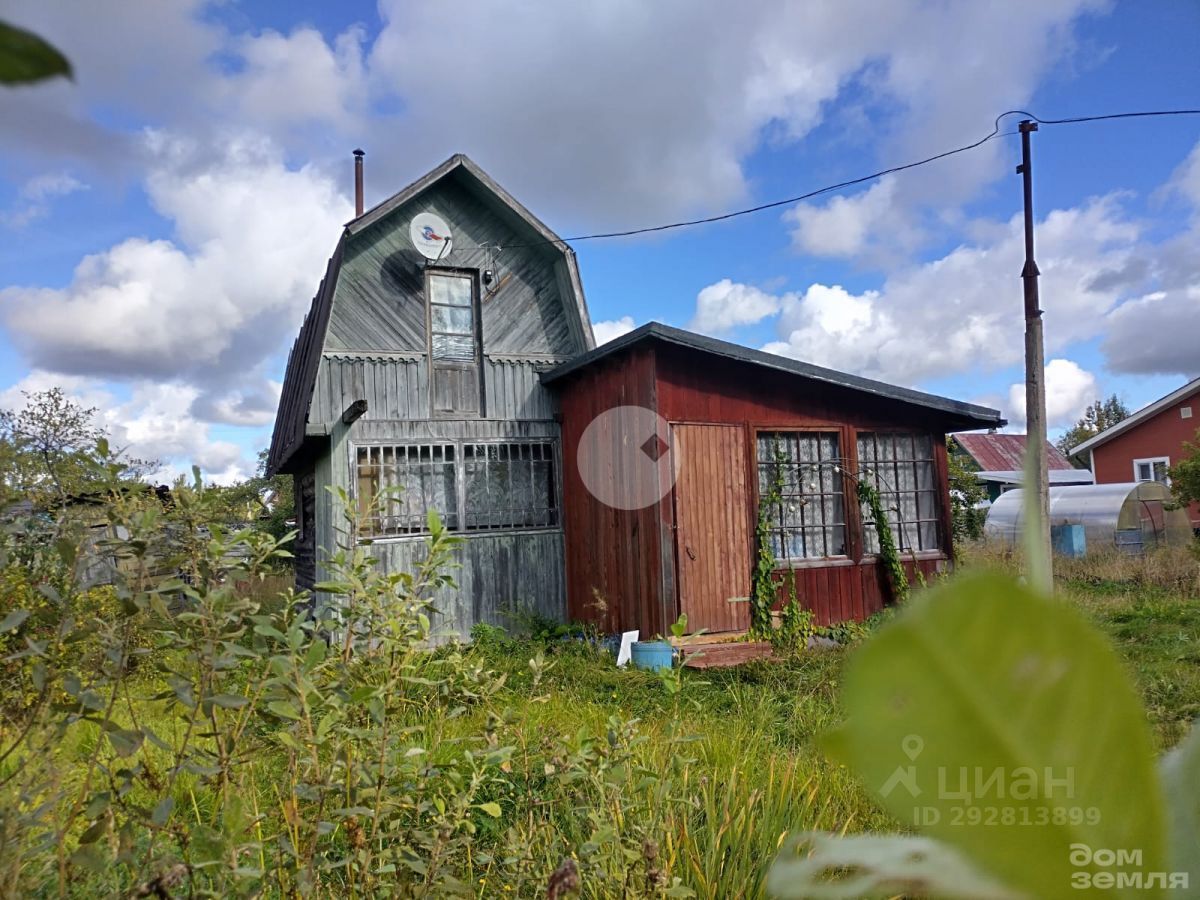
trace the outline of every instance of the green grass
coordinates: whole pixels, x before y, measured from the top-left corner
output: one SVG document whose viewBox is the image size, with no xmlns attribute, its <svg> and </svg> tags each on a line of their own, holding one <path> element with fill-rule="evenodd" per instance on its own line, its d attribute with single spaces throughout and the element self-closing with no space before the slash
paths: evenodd
<svg viewBox="0 0 1200 900">
<path fill-rule="evenodd" d="M 763 875 L 788 835 L 812 829 L 849 833 L 896 830 L 899 826 L 874 805 L 853 774 L 824 757 L 820 736 L 839 721 L 838 688 L 848 649 L 820 650 L 777 662 L 755 662 L 734 668 L 684 672 L 679 693 L 669 692 L 658 676 L 631 668 L 618 669 L 608 655 L 579 640 L 510 639 L 493 632 L 467 650 L 465 662 L 501 673 L 505 684 L 485 701 L 452 713 L 449 706 L 412 714 L 432 759 L 442 759 L 498 723 L 499 741 L 516 747 L 513 768 L 489 785 L 480 800 L 498 803 L 501 816 L 479 816 L 478 854 L 464 863 L 463 875 L 481 897 L 543 895 L 544 874 L 525 882 L 505 883 L 503 873 L 514 870 L 488 858 L 489 847 L 523 845 L 535 863 L 530 870 L 548 873 L 564 857 L 576 855 L 606 826 L 638 837 L 625 843 L 648 855 L 638 872 L 657 867 L 704 897 L 760 896 Z M 1080 607 L 1116 644 L 1139 688 L 1162 750 L 1177 744 L 1200 712 L 1200 597 L 1188 589 L 1186 577 L 1156 580 L 1146 563 L 1126 570 L 1114 563 L 1097 572 L 1068 567 L 1058 585 L 1061 598 Z M 243 800 L 254 810 L 278 812 L 286 781 L 283 754 L 266 752 L 254 759 Z M 93 726 L 74 727 L 47 762 L 69 782 L 80 778 L 81 764 L 100 735 Z M 177 814 L 198 821 L 215 821 L 215 798 L 202 779 L 185 772 L 175 788 Z M 629 724 L 628 763 L 597 776 L 604 762 L 578 763 L 592 745 L 602 746 L 615 721 Z M 180 723 L 147 699 L 134 700 L 139 718 L 170 743 Z M 149 667 L 135 678 L 135 697 L 148 698 L 160 690 Z M 618 896 L 593 873 L 584 886 L 584 897 Z M 545 766 L 567 771 L 575 765 L 580 779 L 541 777 Z M 148 750 L 143 757 L 153 768 L 167 765 L 167 755 Z M 664 797 L 645 775 L 653 775 L 670 788 Z M 646 894 L 637 884 L 621 888 L 632 897 Z M 544 660 L 540 675 L 528 663 L 533 657 Z"/>
</svg>

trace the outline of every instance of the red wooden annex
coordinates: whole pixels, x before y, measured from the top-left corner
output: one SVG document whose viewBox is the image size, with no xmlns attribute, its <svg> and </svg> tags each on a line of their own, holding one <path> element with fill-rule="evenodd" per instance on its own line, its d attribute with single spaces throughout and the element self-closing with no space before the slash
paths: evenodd
<svg viewBox="0 0 1200 900">
<path fill-rule="evenodd" d="M 910 578 L 944 570 L 951 554 L 945 435 L 952 431 L 1005 425 L 997 411 L 845 374 L 652 323 L 544 373 L 541 381 L 558 394 L 562 428 L 564 530 L 568 616 L 611 632 L 640 628 L 643 637 L 665 633 L 682 612 L 688 615 L 689 631 L 735 632 L 747 629 L 759 494 L 782 472 L 783 496 L 770 516 L 772 549 L 782 571 L 793 570 L 799 602 L 813 611 L 818 625 L 866 617 L 884 606 L 887 591 L 876 555 L 875 530 L 860 511 L 855 484 L 859 472 L 878 486 Z"/>
</svg>

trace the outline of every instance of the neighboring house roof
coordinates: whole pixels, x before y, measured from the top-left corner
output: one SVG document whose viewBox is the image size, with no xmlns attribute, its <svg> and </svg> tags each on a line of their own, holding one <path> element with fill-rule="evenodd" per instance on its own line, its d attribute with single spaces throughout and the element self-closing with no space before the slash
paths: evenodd
<svg viewBox="0 0 1200 900">
<path fill-rule="evenodd" d="M 1194 394 L 1200 394 L 1200 378 L 1196 378 L 1169 394 L 1139 410 L 1115 425 L 1072 448 L 1072 456 L 1086 452 L 1137 426 L 1162 411 Z"/>
<path fill-rule="evenodd" d="M 643 343 L 660 342 L 799 376 L 808 379 L 934 410 L 957 418 L 956 427 L 999 427 L 1006 424 L 999 411 L 840 372 L 781 356 L 752 349 L 655 322 L 650 322 L 593 350 L 582 354 L 541 375 L 542 384 L 552 384 L 607 357 Z"/>
<path fill-rule="evenodd" d="M 566 266 L 572 298 L 563 298 L 569 303 L 573 300 L 585 346 L 594 347 L 594 338 L 574 251 L 488 175 L 483 169 L 463 154 L 455 155 L 398 192 L 347 223 L 289 356 L 267 463 L 268 475 L 277 474 L 305 443 L 308 417 L 338 279 L 347 242 L 354 236 L 376 223 L 443 179 L 453 175 L 463 178 L 479 192 L 492 195 L 515 220 L 538 236 L 552 251 L 561 254 Z"/>
<path fill-rule="evenodd" d="M 954 434 L 953 438 L 962 450 L 968 454 L 982 470 L 991 472 L 1018 471 L 1023 470 L 1027 436 L 1023 434 Z M 1049 470 L 1070 470 L 1076 467 L 1056 448 L 1047 441 L 1046 445 L 1047 465 Z"/>
<path fill-rule="evenodd" d="M 1085 484 L 1094 484 L 1094 477 L 1090 470 L 1073 467 L 1069 469 L 1052 469 L 1048 471 L 1050 485 Z M 1012 470 L 994 471 L 982 470 L 974 473 L 977 479 L 985 482 L 989 481 L 1007 484 L 1023 484 L 1024 474 L 1023 470 Z"/>
</svg>

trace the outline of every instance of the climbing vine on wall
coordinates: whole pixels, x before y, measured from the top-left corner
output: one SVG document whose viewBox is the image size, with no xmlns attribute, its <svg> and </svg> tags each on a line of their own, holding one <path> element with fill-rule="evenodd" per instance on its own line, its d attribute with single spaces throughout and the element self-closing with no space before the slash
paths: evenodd
<svg viewBox="0 0 1200 900">
<path fill-rule="evenodd" d="M 860 501 L 868 507 L 877 535 L 879 547 L 878 556 L 884 567 L 886 576 L 891 589 L 893 600 L 900 602 L 907 599 L 909 586 L 891 530 L 889 526 L 880 493 L 875 486 L 860 477 L 856 486 Z"/>
<path fill-rule="evenodd" d="M 755 536 L 756 556 L 751 585 L 749 638 L 756 640 L 766 640 L 772 636 L 772 623 L 771 610 L 776 598 L 776 585 L 774 573 L 778 564 L 771 547 L 771 510 L 778 507 L 781 501 L 783 483 L 782 452 L 776 443 L 773 449 L 775 460 L 771 480 L 760 497 Z"/>
<path fill-rule="evenodd" d="M 776 576 L 778 562 L 772 549 L 772 512 L 781 505 L 784 482 L 784 465 L 787 460 L 777 442 L 772 449 L 774 463 L 769 483 L 764 486 L 760 499 L 755 534 L 756 556 L 751 585 L 749 637 L 754 640 L 777 640 L 771 611 L 778 597 L 779 583 Z M 878 558 L 884 568 L 886 580 L 894 602 L 902 602 L 908 598 L 909 584 L 878 488 L 860 476 L 855 480 L 859 501 L 868 508 L 878 539 Z M 788 571 L 789 602 L 784 606 L 785 631 L 803 632 L 805 640 L 812 629 L 810 611 L 808 621 L 803 621 L 796 593 L 794 571 Z"/>
</svg>

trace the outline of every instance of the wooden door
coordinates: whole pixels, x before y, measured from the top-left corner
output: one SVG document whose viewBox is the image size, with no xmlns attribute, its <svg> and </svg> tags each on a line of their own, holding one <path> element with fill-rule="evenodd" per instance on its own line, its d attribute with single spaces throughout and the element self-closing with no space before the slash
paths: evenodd
<svg viewBox="0 0 1200 900">
<path fill-rule="evenodd" d="M 752 497 L 747 485 L 745 431 L 737 425 L 673 425 L 673 449 L 677 474 L 674 495 L 677 580 L 681 612 L 687 613 L 689 633 L 704 629 L 709 632 L 745 631 L 749 626 L 749 595 L 751 576 L 751 541 L 750 508 Z"/>
</svg>

